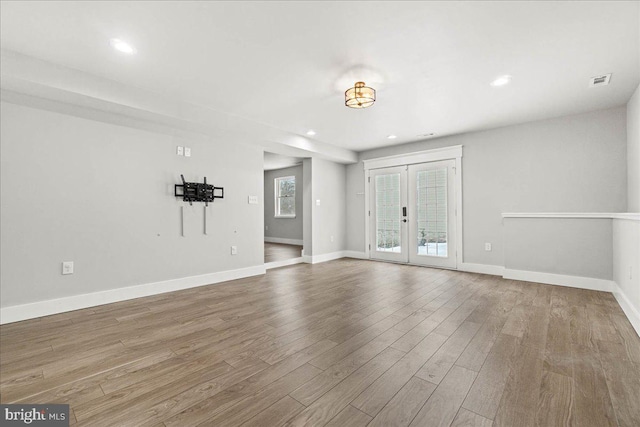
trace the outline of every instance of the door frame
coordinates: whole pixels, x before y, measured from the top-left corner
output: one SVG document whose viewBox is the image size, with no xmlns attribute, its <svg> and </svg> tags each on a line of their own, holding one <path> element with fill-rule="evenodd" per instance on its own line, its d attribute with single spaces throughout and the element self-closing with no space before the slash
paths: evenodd
<svg viewBox="0 0 640 427">
<path fill-rule="evenodd" d="M 455 222 L 456 230 L 456 269 L 461 269 L 463 262 L 463 232 L 462 189 L 462 145 L 452 146 L 416 152 L 391 156 L 363 160 L 364 174 L 364 189 L 365 203 L 363 216 L 365 224 L 365 258 L 371 259 L 370 244 L 370 170 L 396 166 L 400 166 L 444 160 L 455 160 L 455 208 L 456 218 Z"/>
</svg>

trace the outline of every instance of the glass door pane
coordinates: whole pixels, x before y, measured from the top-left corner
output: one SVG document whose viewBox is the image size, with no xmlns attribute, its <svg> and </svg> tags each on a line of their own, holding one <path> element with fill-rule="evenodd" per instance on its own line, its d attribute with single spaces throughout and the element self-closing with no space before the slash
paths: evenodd
<svg viewBox="0 0 640 427">
<path fill-rule="evenodd" d="M 416 254 L 447 257 L 447 167 L 443 168 L 421 171 L 417 172 L 416 183 L 417 181 L 416 192 L 417 198 L 416 203 L 417 213 L 416 222 L 417 220 Z"/>
<path fill-rule="evenodd" d="M 375 176 L 375 204 L 376 226 L 376 250 L 380 251 L 400 253 L 401 249 L 400 221 L 401 219 L 400 190 L 400 173 Z"/>
<path fill-rule="evenodd" d="M 454 191 L 455 161 L 449 160 L 412 165 L 409 166 L 408 171 L 409 238 L 410 242 L 409 263 L 437 267 L 457 268 L 455 245 L 455 198 Z"/>
<path fill-rule="evenodd" d="M 407 225 L 404 215 L 406 211 L 406 196 L 407 192 L 406 181 L 406 166 L 371 170 L 370 175 L 370 240 L 371 244 L 370 251 L 370 258 L 400 262 L 408 262 L 407 237 Z"/>
</svg>

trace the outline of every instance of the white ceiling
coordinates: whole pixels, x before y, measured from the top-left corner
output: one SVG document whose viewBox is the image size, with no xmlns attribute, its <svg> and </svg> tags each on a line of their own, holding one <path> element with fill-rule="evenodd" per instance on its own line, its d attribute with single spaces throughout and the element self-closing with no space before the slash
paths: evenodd
<svg viewBox="0 0 640 427">
<path fill-rule="evenodd" d="M 640 2 L 165 2 L 1 2 L 0 36 L 2 48 L 103 77 L 182 102 L 195 104 L 290 133 L 302 135 L 310 128 L 318 133 L 312 140 L 356 151 L 423 139 L 417 135 L 433 132 L 440 136 L 623 105 L 640 81 Z M 363 80 L 378 90 L 378 103 L 367 110 L 351 110 L 344 106 L 343 91 L 356 80 Z M 110 49 L 108 39 L 115 37 L 132 42 L 139 52 L 134 56 L 125 56 Z M 588 78 L 603 73 L 614 73 L 609 86 L 588 89 Z M 511 86 L 492 88 L 488 83 L 501 74 L 513 75 Z M 399 137 L 388 141 L 388 133 Z"/>
<path fill-rule="evenodd" d="M 287 156 L 282 155 L 264 151 L 264 170 L 272 170 L 285 168 L 298 165 L 304 162 L 302 158 Z"/>
</svg>

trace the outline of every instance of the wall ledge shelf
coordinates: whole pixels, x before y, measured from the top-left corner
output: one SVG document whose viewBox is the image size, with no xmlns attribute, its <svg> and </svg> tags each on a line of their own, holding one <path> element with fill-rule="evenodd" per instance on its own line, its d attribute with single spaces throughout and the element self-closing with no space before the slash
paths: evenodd
<svg viewBox="0 0 640 427">
<path fill-rule="evenodd" d="M 502 218 L 552 218 L 561 219 L 565 218 L 576 219 L 623 219 L 627 220 L 640 221 L 640 213 L 601 213 L 579 212 L 575 213 L 567 212 L 562 212 L 560 213 L 502 213 Z"/>
</svg>

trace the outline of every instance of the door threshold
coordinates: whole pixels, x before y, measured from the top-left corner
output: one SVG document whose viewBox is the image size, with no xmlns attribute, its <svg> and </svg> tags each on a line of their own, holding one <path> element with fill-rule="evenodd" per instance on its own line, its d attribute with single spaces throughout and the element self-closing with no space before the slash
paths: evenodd
<svg viewBox="0 0 640 427">
<path fill-rule="evenodd" d="M 376 259 L 372 258 L 368 258 L 368 260 L 378 262 L 390 263 L 400 265 L 406 265 L 420 267 L 438 269 L 453 271 L 462 271 L 455 268 L 439 266 L 431 266 L 420 264 L 415 264 L 407 262 L 403 262 L 387 260 Z"/>
</svg>

